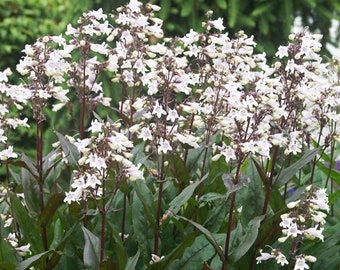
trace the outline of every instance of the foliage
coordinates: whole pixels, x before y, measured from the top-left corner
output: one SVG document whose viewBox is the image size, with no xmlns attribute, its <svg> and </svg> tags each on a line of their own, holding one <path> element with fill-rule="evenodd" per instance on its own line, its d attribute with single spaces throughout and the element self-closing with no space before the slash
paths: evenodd
<svg viewBox="0 0 340 270">
<path fill-rule="evenodd" d="M 35 43 L 26 45 L 16 69 L 21 79 L 19 84 L 8 83 L 11 72 L 8 68 L 0 73 L 1 104 L 0 109 L 0 159 L 6 174 L 1 186 L 0 262 L 4 269 L 144 269 L 276 269 L 284 266 L 299 269 L 327 265 L 329 269 L 337 269 L 339 250 L 339 173 L 336 168 L 339 151 L 338 109 L 340 101 L 339 62 L 335 57 L 330 64 L 322 62 L 320 36 L 304 31 L 289 35 L 290 44 L 278 46 L 273 64 L 268 64 L 265 55 L 255 53 L 256 43 L 241 30 L 233 36 L 226 33 L 222 18 L 214 19 L 212 12 L 208 13 L 202 31 L 191 30 L 178 37 L 164 37 L 161 20 L 155 14 L 163 14 L 158 6 L 133 0 L 108 16 L 102 9 L 88 11 L 74 24 L 69 24 L 64 35 L 50 35 L 39 38 Z M 35 138 L 34 155 L 18 154 L 14 138 L 18 130 L 28 129 Z M 50 125 L 51 119 L 64 121 L 62 127 Z M 218 1 L 220 8 L 226 8 L 222 1 Z"/>
</svg>

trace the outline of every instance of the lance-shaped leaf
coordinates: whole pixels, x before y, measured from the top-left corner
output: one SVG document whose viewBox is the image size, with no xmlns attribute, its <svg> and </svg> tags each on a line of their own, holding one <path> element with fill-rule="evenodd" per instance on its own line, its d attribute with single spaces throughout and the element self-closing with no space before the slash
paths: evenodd
<svg viewBox="0 0 340 270">
<path fill-rule="evenodd" d="M 53 250 L 50 250 L 33 256 L 21 262 L 17 265 L 16 270 L 23 270 L 28 269 L 33 266 L 34 266 L 43 262 L 48 258 L 50 254 L 54 252 Z"/>
<path fill-rule="evenodd" d="M 80 155 L 78 150 L 76 146 L 69 141 L 61 134 L 57 132 L 56 133 L 61 144 L 61 146 L 66 158 L 70 165 L 77 165 L 78 163 L 79 157 Z"/>
<path fill-rule="evenodd" d="M 100 260 L 100 239 L 90 231 L 84 227 L 82 227 L 83 233 L 84 233 L 85 243 L 83 257 L 85 267 L 92 269 L 98 269 Z"/>
<path fill-rule="evenodd" d="M 164 268 L 154 268 L 157 269 L 177 270 L 179 269 L 184 270 L 201 269 L 205 262 L 209 261 L 216 253 L 215 249 L 204 235 L 198 235 L 195 239 L 191 246 L 187 247 L 182 257 L 176 260 L 172 261 L 168 267 Z M 219 244 L 222 245 L 222 243 L 225 239 L 225 234 L 216 234 L 215 236 Z"/>
<path fill-rule="evenodd" d="M 291 180 L 291 178 L 295 176 L 298 171 L 304 166 L 314 159 L 315 157 L 318 153 L 320 149 L 316 148 L 308 151 L 296 162 L 287 168 L 283 170 L 282 171 L 275 179 L 273 185 L 273 189 L 277 189 L 281 187 Z"/>
<path fill-rule="evenodd" d="M 60 205 L 64 197 L 64 194 L 60 193 L 56 194 L 55 194 L 50 197 L 43 211 L 40 215 L 39 219 L 40 225 L 41 226 L 43 227 L 48 225 L 49 222 Z"/>
<path fill-rule="evenodd" d="M 20 200 L 14 193 L 10 192 L 10 194 L 9 192 L 10 200 L 13 212 L 13 216 L 21 229 L 24 237 L 24 240 L 28 242 L 31 246 L 32 252 L 37 253 L 41 251 L 42 249 L 42 245 L 41 236 L 40 236 L 38 227 L 37 227 L 34 219 L 29 216 L 31 215 L 28 214 L 26 209 L 22 204 Z"/>
<path fill-rule="evenodd" d="M 250 221 L 248 225 L 245 230 L 245 234 L 243 235 L 238 239 L 240 244 L 233 250 L 231 250 L 231 259 L 233 262 L 237 262 L 242 256 L 246 254 L 246 253 L 252 246 L 257 238 L 259 232 L 259 228 L 261 223 L 265 216 L 266 215 L 263 215 L 256 217 Z"/>
<path fill-rule="evenodd" d="M 182 216 L 177 216 L 179 215 L 175 216 L 186 221 L 190 223 L 195 227 L 201 232 L 202 232 L 209 242 L 215 249 L 215 250 L 218 254 L 219 255 L 221 260 L 224 261 L 224 254 L 220 246 L 216 240 L 211 232 L 201 225 L 200 224 L 193 221 Z"/>
<path fill-rule="evenodd" d="M 150 224 L 155 231 L 157 228 L 155 221 L 156 220 L 154 214 L 153 209 L 155 208 L 155 204 L 153 200 L 153 195 L 150 190 L 145 183 L 146 182 L 142 180 L 139 180 L 131 182 L 136 192 L 136 194 L 140 200 L 142 204 L 144 212 L 144 215 L 147 217 Z"/>
<path fill-rule="evenodd" d="M 129 258 L 126 266 L 125 270 L 135 270 L 136 268 L 137 263 L 140 255 L 140 251 L 138 250 L 136 254 L 133 257 Z"/>
<path fill-rule="evenodd" d="M 183 205 L 190 199 L 194 192 L 197 187 L 206 179 L 207 175 L 200 180 L 193 183 L 188 186 L 177 196 L 169 203 L 169 207 L 168 211 L 173 214 L 177 214 Z"/>
<path fill-rule="evenodd" d="M 115 241 L 115 249 L 116 255 L 117 253 L 119 269 L 125 269 L 126 266 L 128 261 L 128 255 L 121 238 L 119 235 L 120 234 L 116 231 L 113 231 L 112 235 Z"/>
</svg>

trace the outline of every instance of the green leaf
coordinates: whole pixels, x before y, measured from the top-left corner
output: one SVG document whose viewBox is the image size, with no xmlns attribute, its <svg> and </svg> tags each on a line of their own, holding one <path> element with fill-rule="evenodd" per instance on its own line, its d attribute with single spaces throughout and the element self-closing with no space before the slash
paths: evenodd
<svg viewBox="0 0 340 270">
<path fill-rule="evenodd" d="M 149 261 L 151 257 L 150 243 L 152 242 L 154 230 L 153 227 L 155 226 L 155 220 L 151 221 L 154 223 L 151 227 L 149 219 L 146 216 L 144 208 L 143 203 L 137 194 L 138 193 L 134 193 L 132 207 L 132 213 L 133 233 L 133 237 L 137 240 L 139 248 L 142 256 L 145 261 Z"/>
<path fill-rule="evenodd" d="M 20 200 L 14 193 L 10 192 L 9 194 L 10 198 L 10 202 L 12 207 L 13 213 L 13 215 L 21 230 L 25 241 L 27 241 L 31 246 L 33 254 L 34 253 L 39 253 L 43 248 L 42 249 L 42 244 L 41 237 L 39 233 L 39 229 L 37 227 L 34 219 L 29 216 L 26 209 L 25 208 L 22 204 Z"/>
<path fill-rule="evenodd" d="M 183 187 L 188 185 L 190 178 L 189 170 L 188 169 L 185 164 L 183 159 L 179 156 L 181 155 L 174 155 L 170 157 L 169 163 L 172 164 L 171 169 L 172 175 L 178 180 L 180 187 Z"/>
<path fill-rule="evenodd" d="M 265 218 L 260 225 L 259 231 L 255 244 L 256 249 L 262 248 L 266 245 L 271 245 L 279 238 L 282 233 L 282 228 L 278 225 L 281 221 L 281 215 L 285 213 L 286 209 L 280 209 L 282 210 L 276 213 L 272 216 L 268 217 Z"/>
<path fill-rule="evenodd" d="M 59 218 L 54 225 L 55 229 L 54 236 L 50 249 L 57 251 L 52 254 L 52 255 L 49 261 L 48 262 L 47 269 L 53 269 L 57 265 L 60 260 L 62 256 L 62 252 L 64 249 L 66 244 L 69 240 L 73 233 L 77 225 L 78 224 L 74 224 L 66 233 L 62 239 L 61 238 L 61 223 Z"/>
<path fill-rule="evenodd" d="M 201 269 L 205 262 L 209 261 L 216 253 L 214 248 L 204 235 L 198 235 L 193 243 L 190 247 L 187 247 L 182 257 L 179 259 L 172 261 L 170 265 L 165 269 L 172 270 L 186 270 Z M 220 245 L 225 239 L 225 234 L 216 234 L 215 237 Z M 160 269 L 162 268 L 157 268 Z"/>
<path fill-rule="evenodd" d="M 182 216 L 177 216 L 179 215 L 175 216 L 190 223 L 195 227 L 201 232 L 202 232 L 209 242 L 214 248 L 220 257 L 221 260 L 224 261 L 224 254 L 220 246 L 217 242 L 212 233 L 204 227 L 201 225 L 193 221 Z"/>
<path fill-rule="evenodd" d="M 38 181 L 38 174 L 37 169 L 33 161 L 31 161 L 31 159 L 23 153 L 22 153 L 21 157 L 23 163 L 24 161 L 25 166 L 22 167 L 26 168 Z"/>
<path fill-rule="evenodd" d="M 269 12 L 272 6 L 273 2 L 267 2 L 269 3 L 260 4 L 262 5 L 257 5 L 255 9 L 252 11 L 251 16 L 254 17 L 262 16 L 263 14 L 264 13 Z"/>
<path fill-rule="evenodd" d="M 327 166 L 323 163 L 322 162 L 318 162 L 316 166 L 321 171 L 326 175 L 332 178 L 336 183 L 340 185 L 340 172 L 339 172 L 336 170 Z"/>
<path fill-rule="evenodd" d="M 269 198 L 269 202 L 270 206 L 275 213 L 285 208 L 286 206 L 285 202 L 283 198 L 283 197 L 279 191 L 280 190 L 271 190 L 270 193 Z"/>
<path fill-rule="evenodd" d="M 54 252 L 53 250 L 50 250 L 33 256 L 21 262 L 17 265 L 16 270 L 24 270 L 36 265 L 44 261 L 48 258 L 50 254 Z"/>
<path fill-rule="evenodd" d="M 2 236 L 1 234 L 0 245 L 0 263 L 1 261 L 0 269 L 10 270 L 14 270 L 17 263 L 17 259 L 14 252 L 13 252 L 12 248 L 8 242 L 4 240 L 3 234 Z"/>
<path fill-rule="evenodd" d="M 225 0 L 216 0 L 216 2 L 219 8 L 221 8 L 223 10 L 227 9 L 227 1 Z"/>
<path fill-rule="evenodd" d="M 257 216 L 263 215 L 262 214 L 265 197 L 265 195 L 260 175 L 259 175 L 254 161 L 250 161 L 247 166 L 246 173 L 251 180 L 247 185 L 247 188 L 242 189 L 237 195 L 239 199 L 241 205 L 246 206 L 242 208 L 240 220 L 243 227 L 246 227 L 249 222 Z"/>
<path fill-rule="evenodd" d="M 117 255 L 119 267 L 119 269 L 125 269 L 126 266 L 128 261 L 128 255 L 122 241 L 120 236 L 119 236 L 118 232 L 113 232 L 113 234 L 112 235 L 115 241 L 115 250 Z"/>
<path fill-rule="evenodd" d="M 63 200 L 64 196 L 64 194 L 62 193 L 57 193 L 59 194 L 55 194 L 50 197 L 44 209 L 39 218 L 40 226 L 45 227 L 46 227 L 52 218 L 54 214 L 60 205 Z"/>
<path fill-rule="evenodd" d="M 169 207 L 168 211 L 172 213 L 173 214 L 177 214 L 181 208 L 192 196 L 195 190 L 206 178 L 205 176 L 204 178 L 191 184 L 188 186 L 177 196 L 169 203 Z"/>
<path fill-rule="evenodd" d="M 33 163 L 32 162 L 26 155 L 22 154 L 22 159 L 24 159 L 25 160 L 18 161 L 8 160 L 4 162 L 7 164 L 12 165 L 18 167 L 24 168 L 32 174 L 32 177 L 33 175 L 35 179 L 38 179 L 37 172 L 37 171 Z"/>
<path fill-rule="evenodd" d="M 256 240 L 259 232 L 260 225 L 265 216 L 266 215 L 262 215 L 257 217 L 256 217 L 250 221 L 247 227 L 246 226 L 245 234 L 243 235 L 238 239 L 240 244 L 233 250 L 232 249 L 230 253 L 231 255 L 231 261 L 236 262 L 243 257 L 252 246 Z"/>
<path fill-rule="evenodd" d="M 77 165 L 80 155 L 78 150 L 76 146 L 67 140 L 63 135 L 58 132 L 56 132 L 56 133 L 61 144 L 62 149 L 65 154 L 66 158 L 70 165 Z"/>
<path fill-rule="evenodd" d="M 228 23 L 229 27 L 234 28 L 236 25 L 237 20 L 238 16 L 238 6 L 239 0 L 229 0 L 228 3 Z"/>
<path fill-rule="evenodd" d="M 168 254 L 161 260 L 157 263 L 153 264 L 150 266 L 150 270 L 168 269 L 169 265 L 170 265 L 177 259 L 178 259 L 182 258 L 185 251 L 188 248 L 194 243 L 196 236 L 195 234 L 190 234 L 185 236 L 184 240 L 176 246 L 176 248 L 172 250 L 170 254 Z"/>
<path fill-rule="evenodd" d="M 136 268 L 137 263 L 140 255 L 140 251 L 138 250 L 136 254 L 133 257 L 129 258 L 126 266 L 125 270 L 135 270 Z"/>
<path fill-rule="evenodd" d="M 30 212 L 31 216 L 35 217 L 39 215 L 41 211 L 40 198 L 39 200 L 40 193 L 39 188 L 38 181 L 35 180 L 32 175 L 29 171 L 23 168 L 21 171 L 21 181 L 23 189 L 26 205 Z"/>
<path fill-rule="evenodd" d="M 308 151 L 296 162 L 292 165 L 282 171 L 275 179 L 273 184 L 273 188 L 275 189 L 279 188 L 284 185 L 294 177 L 299 170 L 308 163 L 314 159 L 314 158 L 318 153 L 320 149 L 321 148 L 317 148 Z"/>
<path fill-rule="evenodd" d="M 194 4 L 192 0 L 185 0 L 187 1 L 183 1 L 181 5 L 181 12 L 180 16 L 182 17 L 186 17 L 193 12 Z"/>
<path fill-rule="evenodd" d="M 155 218 L 153 209 L 156 209 L 155 203 L 153 200 L 153 195 L 143 180 L 136 180 L 138 181 L 133 181 L 131 182 L 136 192 L 137 196 L 138 196 L 143 207 L 142 207 L 144 211 L 144 215 L 148 218 L 149 223 L 155 231 L 157 228 L 155 221 Z"/>
<path fill-rule="evenodd" d="M 84 227 L 82 227 L 83 233 L 84 233 L 85 243 L 83 255 L 83 258 L 85 267 L 87 267 L 91 269 L 98 269 L 100 260 L 100 239 L 90 231 Z"/>
</svg>

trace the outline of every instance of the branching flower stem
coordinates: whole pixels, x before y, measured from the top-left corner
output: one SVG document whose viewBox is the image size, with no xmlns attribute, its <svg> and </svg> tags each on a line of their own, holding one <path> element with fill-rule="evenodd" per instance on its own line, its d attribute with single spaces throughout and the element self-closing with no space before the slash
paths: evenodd
<svg viewBox="0 0 340 270">
<path fill-rule="evenodd" d="M 271 187 L 273 182 L 274 175 L 276 162 L 278 154 L 278 150 L 279 150 L 278 146 L 275 146 L 273 149 L 272 157 L 271 162 L 270 173 L 265 189 L 265 198 L 262 213 L 263 215 L 267 213 L 267 211 L 269 203 Z"/>
<path fill-rule="evenodd" d="M 164 153 L 162 153 L 161 160 L 161 165 L 160 172 L 158 175 L 159 186 L 158 191 L 157 207 L 156 220 L 156 230 L 154 236 L 154 254 L 156 254 L 157 255 L 159 251 L 159 233 L 160 229 L 161 211 L 162 199 L 163 191 L 164 173 L 164 169 L 165 157 Z"/>
<path fill-rule="evenodd" d="M 236 198 L 236 194 L 237 192 L 236 191 L 232 193 L 231 204 L 230 204 L 228 221 L 227 228 L 226 238 L 224 252 L 224 256 L 225 260 L 223 261 L 221 270 L 227 270 L 227 266 L 229 254 L 229 247 L 233 222 L 233 214 L 235 207 Z M 243 163 L 243 159 L 241 157 L 238 162 L 238 164 L 236 172 L 234 176 L 234 184 L 237 184 L 238 182 L 242 164 Z"/>
<path fill-rule="evenodd" d="M 39 191 L 40 209 L 42 214 L 44 210 L 45 209 L 44 202 L 44 188 L 43 167 L 43 122 L 41 118 L 37 116 L 36 121 L 36 153 L 37 165 L 38 177 Z M 42 226 L 41 228 L 41 232 L 43 245 L 44 250 L 47 251 L 48 250 L 47 231 L 46 226 Z"/>
</svg>

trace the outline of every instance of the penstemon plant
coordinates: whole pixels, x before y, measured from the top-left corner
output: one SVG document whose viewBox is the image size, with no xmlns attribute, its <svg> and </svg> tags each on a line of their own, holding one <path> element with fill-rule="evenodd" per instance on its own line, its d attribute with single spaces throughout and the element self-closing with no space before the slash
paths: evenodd
<svg viewBox="0 0 340 270">
<path fill-rule="evenodd" d="M 2 146 L 0 157 L 5 169 L 5 178 L 1 186 L 1 221 L 0 259 L 4 269 L 265 269 L 317 269 L 321 266 L 337 270 L 339 247 L 339 197 L 340 174 L 335 167 L 339 152 L 338 107 L 340 103 L 339 62 L 335 59 L 325 63 L 319 54 L 321 36 L 309 33 L 307 29 L 290 35 L 288 45 L 279 47 L 271 64 L 264 53 L 256 53 L 256 42 L 242 31 L 231 37 L 226 33 L 222 18 L 215 19 L 209 11 L 201 33 L 192 30 L 182 37 L 164 37 L 161 20 L 154 15 L 160 10 L 158 6 L 132 0 L 107 16 L 102 9 L 85 12 L 76 26 L 68 25 L 65 35 L 41 37 L 34 44 L 25 46 L 24 55 L 16 67 L 22 79 L 19 85 L 10 84 L 8 78 L 12 74 L 8 69 L 0 73 L 0 139 Z M 35 129 L 35 157 L 16 146 L 11 139 L 17 128 Z M 50 117 L 57 117 L 62 123 L 49 128 Z"/>
</svg>

